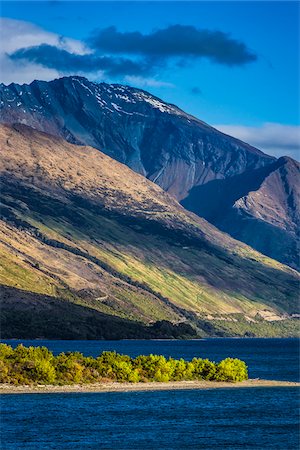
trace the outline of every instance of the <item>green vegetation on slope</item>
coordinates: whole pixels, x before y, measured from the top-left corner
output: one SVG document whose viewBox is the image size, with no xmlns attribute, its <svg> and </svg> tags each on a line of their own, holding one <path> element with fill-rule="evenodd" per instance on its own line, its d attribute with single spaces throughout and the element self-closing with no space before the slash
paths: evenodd
<svg viewBox="0 0 300 450">
<path fill-rule="evenodd" d="M 43 276 L 50 273 L 55 275 L 54 283 L 68 288 L 80 298 L 85 291 L 91 294 L 84 297 L 98 310 L 133 320 L 177 320 L 184 317 L 183 310 L 198 314 L 219 312 L 225 314 L 244 313 L 254 317 L 259 310 L 286 311 L 294 312 L 296 281 L 288 277 L 286 273 L 266 268 L 261 275 L 257 276 L 257 264 L 246 259 L 223 255 L 216 255 L 213 248 L 199 247 L 196 242 L 190 242 L 188 246 L 170 231 L 164 236 L 150 230 L 146 220 L 142 221 L 133 220 L 129 224 L 123 223 L 121 216 L 110 216 L 103 210 L 95 213 L 74 205 L 65 205 L 65 216 L 57 217 L 55 205 L 51 206 L 51 199 L 47 199 L 51 215 L 42 214 L 32 211 L 33 207 L 29 199 L 30 212 L 20 212 L 17 208 L 13 210 L 18 220 L 25 224 L 31 234 L 22 240 L 22 228 L 17 228 L 20 232 L 18 247 L 21 253 L 26 255 L 30 254 L 33 260 L 29 268 Z M 69 218 L 77 216 L 76 223 Z M 6 236 L 8 244 L 15 246 Z M 8 279 L 4 284 L 13 285 Z M 105 293 L 97 295 L 97 289 Z M 136 231 L 137 223 L 142 228 Z M 20 288 L 28 290 L 27 285 Z M 40 201 L 44 201 L 40 193 Z"/>
<path fill-rule="evenodd" d="M 15 349 L 5 344 L 0 344 L 0 383 L 21 384 L 60 384 L 87 383 L 111 381 L 124 382 L 147 382 L 151 381 L 162 382 L 188 380 L 203 380 L 237 382 L 248 379 L 247 366 L 242 360 L 227 358 L 219 363 L 212 362 L 207 359 L 193 358 L 192 361 L 178 360 L 158 355 L 141 355 L 135 358 L 113 352 L 104 352 L 96 358 L 84 356 L 78 352 L 62 353 L 56 356 L 45 347 L 25 347 L 19 344 Z"/>
<path fill-rule="evenodd" d="M 280 320 L 267 321 L 258 316 L 257 316 L 250 320 L 245 318 L 242 314 L 231 314 L 233 315 L 228 315 L 222 320 L 218 319 L 217 317 L 210 320 L 199 320 L 197 326 L 202 332 L 204 336 L 235 337 L 267 337 L 271 338 L 276 337 L 293 337 L 300 336 L 300 326 L 299 318 L 288 318 Z"/>
<path fill-rule="evenodd" d="M 227 334 L 252 335 L 268 328 L 271 334 L 282 331 L 273 323 L 262 328 L 265 321 L 255 320 L 259 314 L 266 311 L 276 319 L 285 317 L 288 324 L 290 315 L 297 312 L 298 279 L 295 271 L 265 257 L 221 233 L 206 222 L 185 211 L 177 202 L 152 183 L 91 148 L 78 147 L 29 129 L 20 131 L 0 126 L 0 143 L 3 147 L 3 160 L 1 196 L 3 204 L 0 223 L 0 256 L 5 263 L 0 275 L 0 282 L 5 293 L 3 337 L 38 337 L 48 337 L 89 338 L 120 338 L 114 317 L 133 330 L 122 337 L 134 337 L 134 330 L 141 329 L 135 337 L 142 337 L 145 328 L 156 324 L 167 321 L 179 326 L 185 323 L 192 324 L 198 336 Z M 239 329 L 234 314 L 244 322 Z M 55 325 L 61 315 L 65 322 Z M 170 337 L 179 335 L 175 329 L 171 332 Z M 217 315 L 222 317 L 220 324 L 215 321 Z M 192 335 L 184 330 L 180 335 Z"/>
</svg>

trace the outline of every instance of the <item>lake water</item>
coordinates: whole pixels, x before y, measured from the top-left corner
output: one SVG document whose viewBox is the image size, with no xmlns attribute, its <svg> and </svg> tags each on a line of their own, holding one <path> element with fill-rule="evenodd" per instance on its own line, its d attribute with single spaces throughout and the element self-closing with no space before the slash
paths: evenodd
<svg viewBox="0 0 300 450">
<path fill-rule="evenodd" d="M 249 449 L 264 450 L 275 449 L 286 450 L 299 448 L 298 405 L 298 388 L 223 389 L 209 390 L 114 393 L 2 395 L 2 435 L 1 450 L 30 449 L 168 449 Z M 131 355 L 155 353 L 180 358 L 206 357 L 218 361 L 228 356 L 239 357 L 247 362 L 251 378 L 277 379 L 294 381 L 299 380 L 299 341 L 295 339 L 210 339 L 198 341 L 22 341 L 26 345 L 45 345 L 56 353 L 77 350 L 87 355 L 97 356 L 102 350 L 113 350 Z M 16 346 L 20 341 L 4 341 Z"/>
</svg>

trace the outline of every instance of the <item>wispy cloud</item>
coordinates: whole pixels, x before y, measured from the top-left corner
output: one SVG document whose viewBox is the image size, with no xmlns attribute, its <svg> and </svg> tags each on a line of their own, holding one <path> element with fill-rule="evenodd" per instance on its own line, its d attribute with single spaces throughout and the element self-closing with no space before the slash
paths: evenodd
<svg viewBox="0 0 300 450">
<path fill-rule="evenodd" d="M 67 38 L 45 30 L 33 24 L 28 22 L 4 18 L 0 18 L 1 40 L 0 52 L 1 82 L 8 83 L 12 82 L 23 83 L 31 82 L 34 79 L 50 80 L 58 77 L 62 75 L 59 70 L 52 68 L 30 61 L 22 61 L 12 60 L 9 55 L 21 48 L 26 48 L 39 45 L 46 42 L 50 45 L 78 55 L 88 54 L 92 51 L 86 45 L 86 44 L 78 40 Z"/>
<path fill-rule="evenodd" d="M 1 51 L 5 51 L 7 53 L 11 53 L 21 48 L 25 48 L 38 45 L 42 43 L 46 43 L 76 54 L 86 54 L 92 52 L 84 42 L 56 34 L 43 29 L 32 23 L 23 21 L 6 18 L 0 18 L 2 40 L 1 45 Z"/>
<path fill-rule="evenodd" d="M 267 153 L 276 157 L 285 156 L 290 156 L 295 159 L 300 160 L 300 126 L 287 125 L 276 123 L 265 123 L 260 126 L 252 127 L 253 126 L 229 125 L 217 124 L 213 126 L 226 134 L 233 136 L 254 146 L 266 152 Z"/>
<path fill-rule="evenodd" d="M 129 76 L 131 75 L 124 77 L 124 81 L 132 85 L 139 87 L 152 87 L 161 88 L 159 87 L 173 88 L 176 86 L 175 85 L 171 83 L 155 79 L 156 78 L 146 78 L 138 76 Z"/>
</svg>

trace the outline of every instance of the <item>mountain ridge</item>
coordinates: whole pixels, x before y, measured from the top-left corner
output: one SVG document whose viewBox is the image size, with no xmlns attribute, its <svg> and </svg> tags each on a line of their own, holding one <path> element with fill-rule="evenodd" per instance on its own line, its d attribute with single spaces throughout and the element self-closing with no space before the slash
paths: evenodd
<svg viewBox="0 0 300 450">
<path fill-rule="evenodd" d="M 224 136 L 229 137 L 237 142 L 247 146 L 250 149 L 248 150 L 275 160 L 276 158 L 266 154 L 259 149 L 239 139 L 229 135 L 215 128 L 204 121 L 186 112 L 176 105 L 172 103 L 166 102 L 162 100 L 158 97 L 152 94 L 148 91 L 141 88 L 136 88 L 130 85 L 126 85 L 117 83 L 95 82 L 90 82 L 86 77 L 77 75 L 75 76 L 65 76 L 58 78 L 54 79 L 49 82 L 41 80 L 34 80 L 30 83 L 26 83 L 20 84 L 13 82 L 7 85 L 3 83 L 0 83 L 0 87 L 4 88 L 14 88 L 17 94 L 20 87 L 25 87 L 37 85 L 42 84 L 46 84 L 70 79 L 78 81 L 83 81 L 89 84 L 96 86 L 104 86 L 106 89 L 110 87 L 123 90 L 128 90 L 134 92 L 140 92 L 147 96 L 151 97 L 155 100 L 164 105 L 168 107 L 175 112 L 175 111 L 180 115 L 184 116 L 202 125 L 211 130 L 217 131 L 217 133 Z"/>
<path fill-rule="evenodd" d="M 254 237 L 250 227 L 241 226 L 240 216 L 236 214 L 237 205 L 229 204 L 222 221 L 210 212 L 220 210 L 220 198 L 216 190 L 228 192 L 227 184 L 234 190 L 235 202 L 250 194 L 250 190 L 240 193 L 241 187 L 248 183 L 251 176 L 251 189 L 261 173 L 267 173 L 266 167 L 276 164 L 276 159 L 245 143 L 224 134 L 177 108 L 140 89 L 115 85 L 93 83 L 82 77 L 65 77 L 49 82 L 34 81 L 29 85 L 11 84 L 0 88 L 0 121 L 6 123 L 24 123 L 38 130 L 62 137 L 72 143 L 91 146 L 100 150 L 154 182 L 171 194 L 187 208 L 205 218 L 215 225 L 238 239 L 250 244 L 260 251 L 298 269 L 300 262 L 292 248 L 297 246 L 298 236 L 290 230 L 294 227 L 294 215 L 298 221 L 299 213 L 298 206 L 293 217 L 288 207 L 284 213 L 287 220 L 274 225 L 268 223 L 267 217 L 263 216 L 259 242 Z M 281 245 L 279 252 L 277 248 L 278 236 L 286 236 L 287 246 Z M 275 209 L 280 206 L 281 200 L 273 197 Z M 262 204 L 258 203 L 253 208 L 261 209 Z M 274 232 L 268 233 L 271 225 Z M 239 180 L 239 185 L 234 182 L 235 178 Z M 224 196 L 221 207 L 223 211 Z M 292 179 L 287 177 L 288 183 Z"/>
</svg>

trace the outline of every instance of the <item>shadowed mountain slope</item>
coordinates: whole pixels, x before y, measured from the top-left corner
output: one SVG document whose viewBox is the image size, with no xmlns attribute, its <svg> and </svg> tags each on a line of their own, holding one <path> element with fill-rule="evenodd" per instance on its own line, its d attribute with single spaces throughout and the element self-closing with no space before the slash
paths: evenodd
<svg viewBox="0 0 300 450">
<path fill-rule="evenodd" d="M 288 157 L 283 157 L 263 168 L 247 172 L 239 176 L 233 177 L 222 181 L 216 180 L 199 187 L 193 188 L 186 199 L 182 203 L 186 208 L 205 218 L 216 225 L 220 229 L 264 253 L 299 270 L 299 240 L 300 218 L 300 163 Z"/>
<path fill-rule="evenodd" d="M 180 201 L 188 208 L 225 230 L 233 236 L 253 246 L 266 254 L 294 267 L 298 267 L 295 234 L 291 229 L 296 226 L 291 218 L 296 213 L 291 206 L 282 208 L 282 203 L 288 204 L 287 193 L 283 199 L 281 193 L 291 190 L 296 181 L 288 177 L 279 183 L 290 185 L 286 190 L 275 190 L 279 197 L 273 193 L 271 197 L 274 211 L 278 209 L 285 215 L 282 221 L 270 224 L 267 217 L 261 213 L 262 206 L 268 210 L 270 201 L 263 198 L 259 192 L 251 197 L 251 217 L 260 217 L 253 228 L 248 226 L 249 213 L 241 226 L 241 204 L 247 196 L 264 182 L 263 173 L 267 176 L 276 165 L 276 160 L 249 145 L 222 133 L 176 107 L 161 100 L 142 90 L 126 86 L 90 82 L 84 78 L 73 75 L 49 82 L 35 81 L 28 85 L 12 84 L 8 86 L 0 85 L 0 120 L 5 123 L 23 123 L 38 130 L 62 137 L 72 143 L 95 147 L 153 181 Z M 219 191 L 229 193 L 229 198 L 222 196 L 222 203 L 230 204 L 222 219 L 215 212 L 219 209 L 220 197 L 215 193 Z M 284 237 L 281 246 L 277 246 L 279 236 Z M 245 207 L 242 214 L 245 218 Z"/>
<path fill-rule="evenodd" d="M 206 326 L 209 321 L 220 320 L 226 334 L 226 326 L 241 320 L 247 323 L 242 330 L 251 329 L 251 323 L 265 324 L 264 317 L 272 321 L 298 312 L 297 292 L 298 277 L 295 271 L 256 252 L 219 231 L 204 220 L 185 210 L 170 196 L 156 185 L 93 148 L 73 145 L 22 125 L 0 127 L 2 217 L 0 231 L 0 249 L 3 266 L 0 279 L 5 291 L 7 324 L 14 330 L 18 329 L 15 322 L 20 322 L 20 311 L 28 317 L 28 310 L 35 311 L 33 324 L 27 334 L 31 336 L 37 323 L 39 331 L 38 336 L 45 335 L 47 327 L 37 322 L 38 318 L 48 316 L 53 334 L 53 319 L 61 302 L 66 302 L 70 311 L 62 321 L 71 328 L 75 311 L 88 311 L 88 317 L 100 323 L 89 332 L 90 320 L 84 312 L 81 323 L 81 336 L 106 337 L 119 334 L 98 331 L 109 327 L 110 317 L 126 321 L 122 326 L 131 328 L 122 336 L 165 336 L 192 335 L 187 323 L 191 323 L 201 334 L 215 334 L 214 325 Z M 182 324 L 180 329 L 166 324 L 165 320 Z M 22 308 L 20 303 L 25 296 L 30 307 Z M 48 302 L 49 296 L 57 301 Z M 106 326 L 100 326 L 104 319 Z"/>
</svg>

